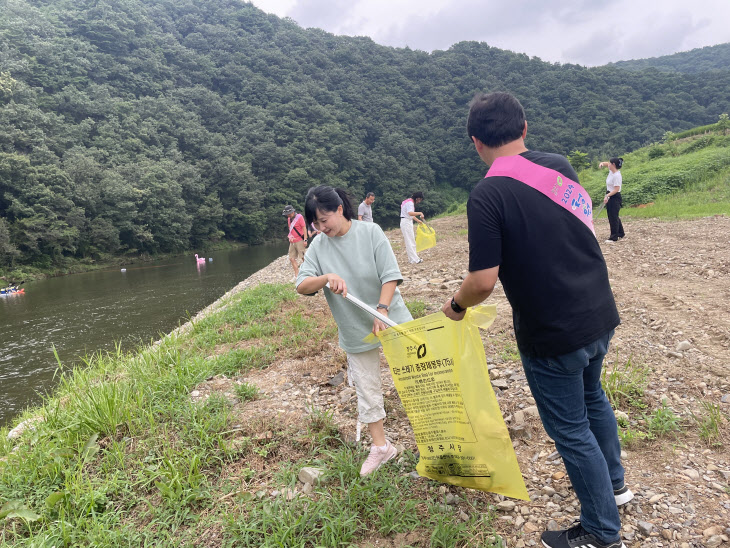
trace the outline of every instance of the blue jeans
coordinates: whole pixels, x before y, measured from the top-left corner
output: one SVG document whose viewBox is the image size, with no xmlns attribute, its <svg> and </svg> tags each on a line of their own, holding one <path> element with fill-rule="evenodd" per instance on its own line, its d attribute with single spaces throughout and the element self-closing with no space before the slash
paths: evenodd
<svg viewBox="0 0 730 548">
<path fill-rule="evenodd" d="M 550 358 L 532 358 L 521 354 L 524 370 L 546 432 L 555 442 L 556 448 L 563 460 L 569 477 L 581 505 L 581 525 L 603 543 L 618 541 L 621 523 L 613 492 L 614 488 L 621 488 L 624 483 L 624 470 L 620 461 L 620 447 L 615 416 L 601 385 L 601 370 L 613 329 L 592 343 L 576 351 Z"/>
</svg>

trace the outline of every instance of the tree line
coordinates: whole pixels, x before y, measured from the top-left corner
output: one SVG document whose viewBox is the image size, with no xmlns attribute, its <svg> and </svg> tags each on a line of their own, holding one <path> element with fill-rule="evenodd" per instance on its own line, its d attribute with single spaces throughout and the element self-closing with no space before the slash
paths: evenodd
<svg viewBox="0 0 730 548">
<path fill-rule="evenodd" d="M 151 254 L 198 248 L 223 239 L 254 244 L 283 234 L 281 210 L 286 203 L 301 209 L 305 189 L 318 183 L 346 187 L 358 202 L 369 190 L 377 193 L 377 220 L 386 226 L 396 225 L 400 201 L 415 190 L 424 190 L 426 215 L 437 213 L 465 195 L 485 171 L 464 132 L 468 102 L 477 91 L 507 90 L 520 97 L 529 119 L 528 147 L 566 154 L 577 149 L 593 157 L 620 154 L 661 138 L 662 134 L 714 122 L 720 113 L 730 111 L 730 71 L 715 70 L 697 75 L 556 64 L 471 41 L 434 53 L 380 46 L 367 38 L 337 36 L 264 13 L 252 5 L 232 0 L 2 0 L 0 12 L 0 270 L 20 267 L 57 268 L 75 261 L 100 261 L 114 255 Z"/>
</svg>

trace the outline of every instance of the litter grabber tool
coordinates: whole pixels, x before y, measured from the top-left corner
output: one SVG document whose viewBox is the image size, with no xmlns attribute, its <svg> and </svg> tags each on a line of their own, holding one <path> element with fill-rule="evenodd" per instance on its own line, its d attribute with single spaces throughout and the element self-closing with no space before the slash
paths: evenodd
<svg viewBox="0 0 730 548">
<path fill-rule="evenodd" d="M 366 304 L 348 292 L 344 298 L 366 312 L 370 314 L 384 323 L 390 327 L 394 327 L 398 325 L 392 320 L 380 313 L 375 309 Z M 324 285 L 329 289 L 329 282 Z"/>
<path fill-rule="evenodd" d="M 597 219 L 600 214 L 605 207 L 606 205 L 607 204 L 602 202 L 601 206 L 599 207 L 598 211 L 594 212 L 593 219 Z"/>
</svg>

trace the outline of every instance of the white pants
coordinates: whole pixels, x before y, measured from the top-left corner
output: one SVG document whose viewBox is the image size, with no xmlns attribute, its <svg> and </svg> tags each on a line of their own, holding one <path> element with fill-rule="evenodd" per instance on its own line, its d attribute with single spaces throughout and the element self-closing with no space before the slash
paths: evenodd
<svg viewBox="0 0 730 548">
<path fill-rule="evenodd" d="M 347 353 L 348 367 L 348 375 L 354 384 L 357 395 L 359 422 L 367 424 L 377 422 L 386 417 L 381 381 L 379 347 L 371 350 L 359 353 Z"/>
<path fill-rule="evenodd" d="M 413 221 L 405 218 L 401 218 L 400 227 L 404 238 L 408 259 L 410 263 L 417 263 L 421 261 L 417 254 L 415 238 L 413 228 Z"/>
</svg>

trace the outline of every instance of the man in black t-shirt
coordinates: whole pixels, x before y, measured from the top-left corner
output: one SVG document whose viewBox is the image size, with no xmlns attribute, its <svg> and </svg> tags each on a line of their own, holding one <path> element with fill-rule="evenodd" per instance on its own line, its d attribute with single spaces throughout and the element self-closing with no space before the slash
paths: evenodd
<svg viewBox="0 0 730 548">
<path fill-rule="evenodd" d="M 580 523 L 564 531 L 546 531 L 541 538 L 547 548 L 571 548 L 591 544 L 596 548 L 623 548 L 617 505 L 627 503 L 633 496 L 624 483 L 616 421 L 612 409 L 601 386 L 601 368 L 611 338 L 620 321 L 608 279 L 605 261 L 594 233 L 572 210 L 537 189 L 533 180 L 518 179 L 514 176 L 488 176 L 474 188 L 467 203 L 469 250 L 469 272 L 457 294 L 443 305 L 443 312 L 453 320 L 462 320 L 466 309 L 488 298 L 499 278 L 512 308 L 516 339 L 523 366 L 546 432 L 554 439 L 581 505 Z M 506 93 L 478 94 L 471 103 L 467 128 L 479 156 L 489 167 L 499 158 L 520 155 L 537 172 L 553 169 L 561 177 L 577 183 L 578 176 L 563 156 L 527 150 L 523 142 L 528 128 L 520 101 Z"/>
</svg>

